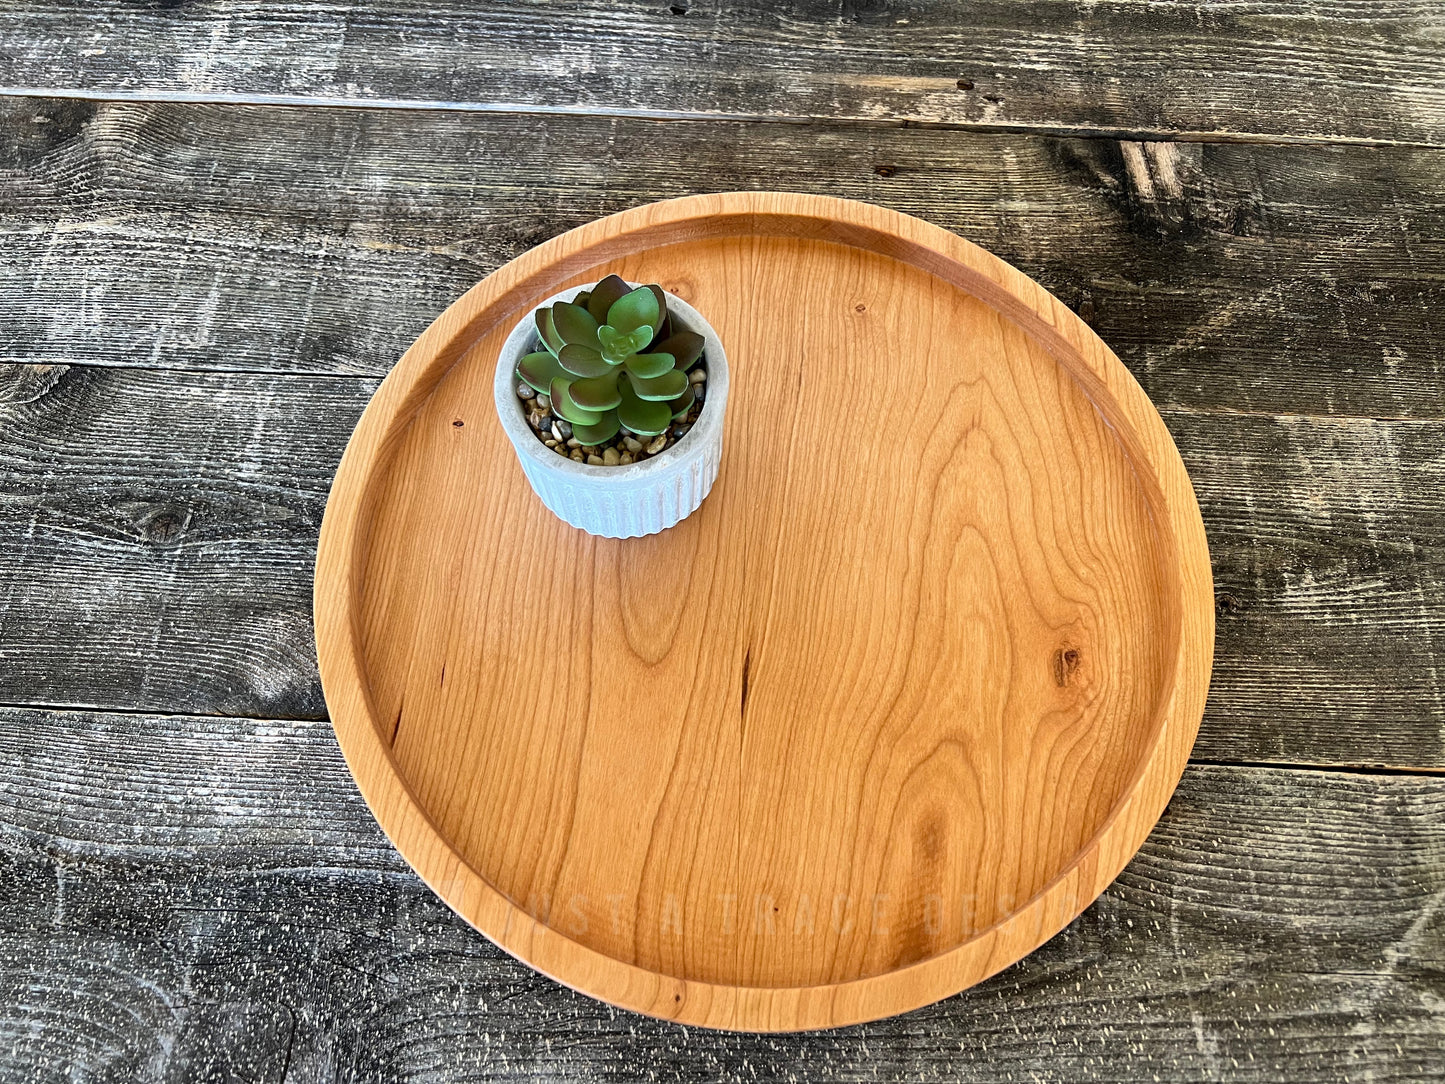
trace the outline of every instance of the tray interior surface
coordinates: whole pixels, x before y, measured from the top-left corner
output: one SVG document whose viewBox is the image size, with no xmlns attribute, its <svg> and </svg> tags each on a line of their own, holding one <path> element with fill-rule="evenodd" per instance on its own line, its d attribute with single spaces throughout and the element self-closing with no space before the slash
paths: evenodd
<svg viewBox="0 0 1445 1084">
<path fill-rule="evenodd" d="M 487 332 L 422 403 L 374 488 L 356 624 L 376 725 L 404 780 L 442 837 L 481 876 L 534 918 L 585 947 L 665 976 L 742 987 L 807 987 L 881 975 L 946 951 L 1005 918 L 1062 872 L 1106 822 L 1149 754 L 1170 680 L 1176 615 L 1159 535 L 1136 467 L 1081 386 L 1021 328 L 958 287 L 890 256 L 814 239 L 747 235 L 670 245 L 624 256 L 556 283 L 557 288 L 615 271 L 632 281 L 657 281 L 704 312 L 727 344 L 733 379 L 722 474 L 699 512 L 663 535 L 623 541 L 592 538 L 558 521 L 533 497 L 493 414 L 490 388 L 498 347 L 523 309 Z"/>
</svg>

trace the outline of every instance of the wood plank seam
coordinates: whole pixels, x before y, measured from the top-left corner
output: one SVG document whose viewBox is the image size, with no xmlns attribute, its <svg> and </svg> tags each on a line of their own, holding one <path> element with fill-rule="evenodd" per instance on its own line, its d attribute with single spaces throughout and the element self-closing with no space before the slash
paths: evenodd
<svg viewBox="0 0 1445 1084">
<path fill-rule="evenodd" d="M 171 712 L 120 707 L 35 703 L 0 702 L 0 712 L 43 712 L 60 716 L 91 716 L 99 714 L 121 718 L 183 720 L 189 719 L 211 723 L 237 722 L 324 723 L 329 721 L 326 716 L 306 716 L 248 715 L 221 713 Z M 1274 771 L 1369 777 L 1376 776 L 1427 779 L 1445 776 L 1445 768 L 1422 766 L 1404 766 L 1316 763 L 1191 756 L 1186 763 L 1192 767 L 1247 768 Z"/>
<path fill-rule="evenodd" d="M 32 86 L 0 86 L 0 98 L 59 98 L 99 103 L 203 105 L 246 107 L 330 108 L 400 112 L 425 112 L 552 117 L 582 117 L 681 122 L 807 125 L 866 130 L 903 128 L 979 134 L 1010 134 L 1138 142 L 1166 142 L 1276 146 L 1445 149 L 1443 142 L 1353 136 L 1292 135 L 1249 132 L 1017 123 L 950 121 L 900 118 L 871 118 L 800 114 L 789 116 L 740 112 L 695 112 L 641 109 L 549 106 L 496 102 L 458 102 L 436 99 L 372 99 L 325 96 L 145 91 L 36 85 Z"/>
</svg>

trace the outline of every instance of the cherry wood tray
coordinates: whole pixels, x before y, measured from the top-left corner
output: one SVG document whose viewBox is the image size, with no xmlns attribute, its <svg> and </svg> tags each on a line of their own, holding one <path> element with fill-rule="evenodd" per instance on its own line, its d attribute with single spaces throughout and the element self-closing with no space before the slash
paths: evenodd
<svg viewBox="0 0 1445 1084">
<path fill-rule="evenodd" d="M 703 1026 L 763 1030 L 827 1027 L 892 1015 L 949 995 L 1015 962 L 1073 920 L 1125 866 L 1164 809 L 1187 759 L 1204 706 L 1213 646 L 1212 584 L 1204 530 L 1183 464 L 1156 410 L 1113 353 L 1064 305 L 1016 269 L 946 231 L 879 207 L 816 196 L 740 192 L 651 204 L 577 228 L 512 261 L 463 296 L 419 338 L 376 393 L 347 448 L 327 507 L 316 568 L 315 621 L 322 678 L 339 743 L 361 790 L 396 848 L 453 909 L 508 952 L 578 991 L 645 1013 Z M 511 327 L 546 295 L 611 272 L 671 289 L 707 315 L 727 346 L 733 379 L 721 476 L 698 513 L 661 535 L 627 541 L 592 538 L 555 519 L 532 494 L 496 419 L 490 390 L 499 346 Z"/>
</svg>

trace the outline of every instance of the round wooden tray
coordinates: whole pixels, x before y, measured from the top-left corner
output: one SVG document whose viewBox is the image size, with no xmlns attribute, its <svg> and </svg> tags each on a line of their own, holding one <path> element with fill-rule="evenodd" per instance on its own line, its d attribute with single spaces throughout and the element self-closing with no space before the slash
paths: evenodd
<svg viewBox="0 0 1445 1084">
<path fill-rule="evenodd" d="M 396 847 L 449 906 L 510 953 L 577 990 L 627 1008 L 692 1024 L 763 1031 L 827 1027 L 892 1015 L 959 991 L 1019 959 L 1068 923 L 1121 871 L 1161 813 L 1184 767 L 1204 706 L 1213 645 L 1212 585 L 1204 530 L 1184 467 L 1156 410 L 1113 353 L 1065 306 L 1017 270 L 946 231 L 886 209 L 824 197 L 740 192 L 651 204 L 574 229 L 506 265 L 458 300 L 419 338 L 376 393 L 344 454 L 321 530 L 314 610 L 322 680 L 340 745 L 365 798 Z M 721 333 L 733 370 L 723 466 L 714 491 L 694 516 L 656 537 L 606 541 L 567 527 L 533 497 L 495 416 L 490 390 L 500 342 L 539 299 L 609 272 L 661 285 L 694 304 Z"/>
</svg>

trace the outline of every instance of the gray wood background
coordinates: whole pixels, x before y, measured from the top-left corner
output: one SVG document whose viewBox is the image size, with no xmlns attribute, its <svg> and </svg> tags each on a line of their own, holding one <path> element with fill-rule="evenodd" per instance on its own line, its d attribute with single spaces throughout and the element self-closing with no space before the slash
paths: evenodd
<svg viewBox="0 0 1445 1084">
<path fill-rule="evenodd" d="M 7 1082 L 656 1081 L 1415 1081 L 1445 1076 L 1445 7 L 1423 1 L 753 0 L 247 3 L 241 0 L 9 1 L 0 4 L 0 851 L 0 1077 Z M 1195 758 L 1161 824 L 1112 889 L 1048 946 L 985 984 L 920 1012 L 866 1026 L 795 1036 L 726 1035 L 658 1023 L 575 996 L 495 950 L 432 897 L 390 848 L 353 788 L 325 720 L 309 617 L 311 561 L 332 470 L 377 380 L 436 312 L 497 265 L 570 226 L 659 197 L 737 188 L 801 189 L 861 198 L 925 217 L 982 244 L 1049 286 L 1112 344 L 1158 404 L 1194 477 L 1210 537 L 1217 588 L 1218 663 Z"/>
</svg>

